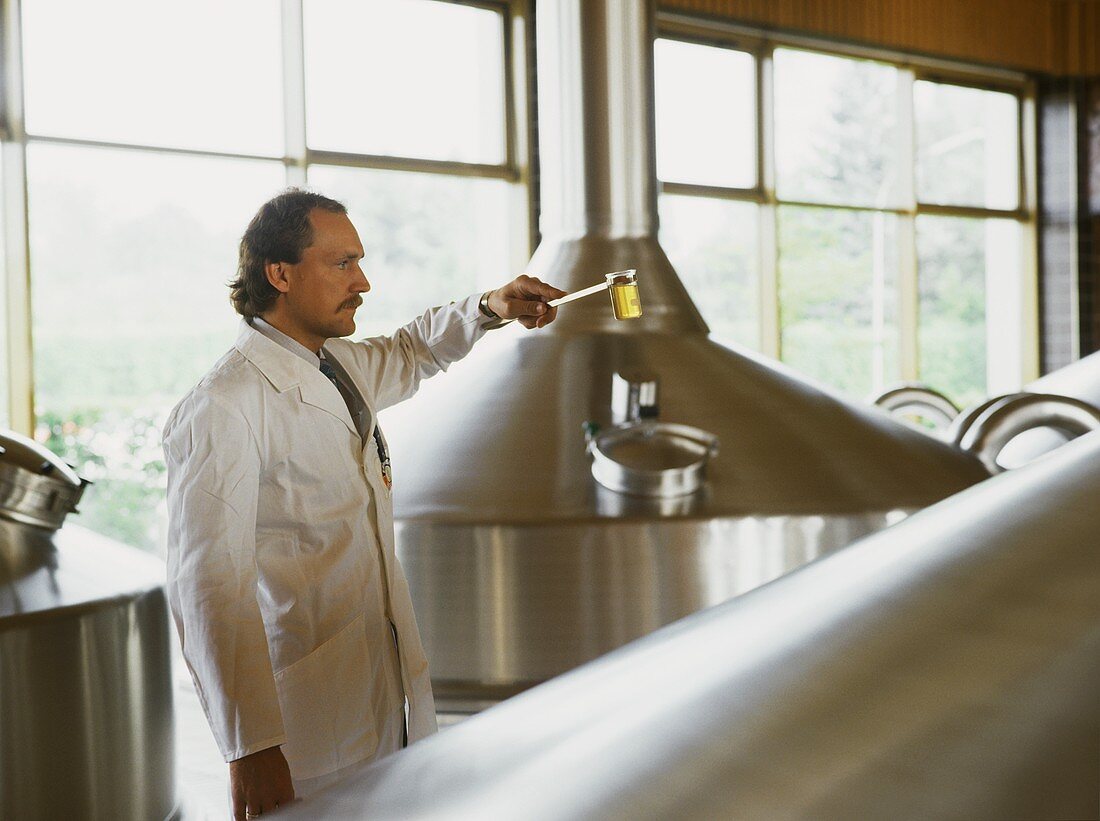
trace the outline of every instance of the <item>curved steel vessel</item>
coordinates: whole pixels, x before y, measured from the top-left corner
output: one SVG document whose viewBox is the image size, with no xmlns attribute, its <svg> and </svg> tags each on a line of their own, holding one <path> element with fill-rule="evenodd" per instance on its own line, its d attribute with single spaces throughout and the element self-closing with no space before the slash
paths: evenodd
<svg viewBox="0 0 1100 821">
<path fill-rule="evenodd" d="M 71 524 L 53 532 L 0 519 L 0 794 L 0 817 L 13 819 L 64 818 L 142 821 L 172 817 L 176 812 L 170 661 L 163 565 L 154 558 Z"/>
<path fill-rule="evenodd" d="M 988 477 L 978 460 L 905 427 L 882 412 L 849 404 L 771 361 L 716 344 L 657 240 L 652 98 L 653 8 L 647 1 L 565 0 L 537 5 L 543 239 L 528 271 L 571 292 L 600 282 L 605 272 L 637 268 L 644 312 L 641 318 L 617 322 L 605 300 L 590 298 L 563 306 L 554 325 L 528 333 L 513 326 L 493 332 L 447 374 L 425 384 L 416 398 L 381 417 L 394 454 L 396 541 L 441 701 L 492 700 L 515 693 L 702 607 L 727 599 Z M 606 490 L 592 479 L 582 422 L 610 423 L 613 375 L 641 369 L 659 382 L 660 419 L 718 435 L 721 453 L 707 465 L 707 485 L 695 494 L 674 499 L 644 499 Z"/>
<path fill-rule="evenodd" d="M 1056 394 L 1075 398 L 1089 403 L 1100 408 L 1100 352 L 1096 352 L 1064 367 L 1052 372 L 1029 384 L 1026 389 L 1031 392 Z"/>
<path fill-rule="evenodd" d="M 960 818 L 1097 818 L 1100 807 L 1100 559 L 1094 535 L 1100 530 L 1100 434 L 1092 432 L 1044 460 L 992 479 L 751 593 L 693 616 L 404 750 L 286 811 L 286 819 L 323 817 L 591 819 Z"/>
</svg>

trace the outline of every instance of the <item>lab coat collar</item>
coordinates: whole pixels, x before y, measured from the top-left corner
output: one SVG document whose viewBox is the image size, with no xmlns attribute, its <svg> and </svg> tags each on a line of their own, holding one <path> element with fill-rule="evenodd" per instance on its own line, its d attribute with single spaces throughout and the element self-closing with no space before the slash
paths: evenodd
<svg viewBox="0 0 1100 821">
<path fill-rule="evenodd" d="M 341 420 L 358 439 L 358 434 L 342 396 L 318 368 L 314 368 L 302 358 L 269 339 L 250 325 L 243 319 L 235 346 L 238 351 L 261 372 L 280 394 L 297 386 L 302 402 L 325 411 Z"/>
</svg>

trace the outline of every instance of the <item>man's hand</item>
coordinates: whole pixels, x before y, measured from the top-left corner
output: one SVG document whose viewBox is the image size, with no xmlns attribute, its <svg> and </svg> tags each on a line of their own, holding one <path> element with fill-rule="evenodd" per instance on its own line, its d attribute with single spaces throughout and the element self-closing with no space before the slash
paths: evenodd
<svg viewBox="0 0 1100 821">
<path fill-rule="evenodd" d="M 230 783 L 234 821 L 244 821 L 274 810 L 294 800 L 294 791 L 288 764 L 277 745 L 230 762 Z"/>
<path fill-rule="evenodd" d="M 527 328 L 540 328 L 554 321 L 558 309 L 547 306 L 546 302 L 566 295 L 566 292 L 543 283 L 539 279 L 525 275 L 521 275 L 513 281 L 491 292 L 488 301 L 489 308 L 504 319 L 515 319 Z"/>
</svg>

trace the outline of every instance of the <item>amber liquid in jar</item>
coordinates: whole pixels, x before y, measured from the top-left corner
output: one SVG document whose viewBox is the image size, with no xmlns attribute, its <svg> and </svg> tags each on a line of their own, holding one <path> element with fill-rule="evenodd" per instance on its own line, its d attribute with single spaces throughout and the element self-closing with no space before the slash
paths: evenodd
<svg viewBox="0 0 1100 821">
<path fill-rule="evenodd" d="M 611 283 L 610 292 L 615 317 L 620 320 L 642 317 L 642 310 L 638 285 L 632 282 L 624 283 Z"/>
</svg>

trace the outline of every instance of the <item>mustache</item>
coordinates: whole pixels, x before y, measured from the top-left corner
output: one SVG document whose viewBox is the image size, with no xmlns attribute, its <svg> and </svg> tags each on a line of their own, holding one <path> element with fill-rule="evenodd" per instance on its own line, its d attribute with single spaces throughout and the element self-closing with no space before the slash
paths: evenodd
<svg viewBox="0 0 1100 821">
<path fill-rule="evenodd" d="M 341 310 L 347 308 L 357 308 L 363 304 L 363 300 L 360 296 L 347 301 L 340 306 Z"/>
</svg>

